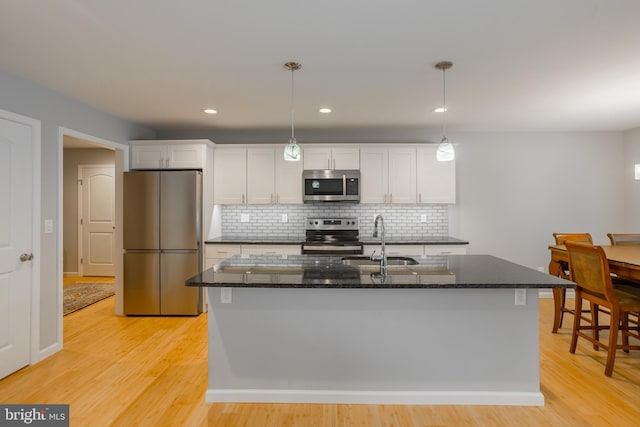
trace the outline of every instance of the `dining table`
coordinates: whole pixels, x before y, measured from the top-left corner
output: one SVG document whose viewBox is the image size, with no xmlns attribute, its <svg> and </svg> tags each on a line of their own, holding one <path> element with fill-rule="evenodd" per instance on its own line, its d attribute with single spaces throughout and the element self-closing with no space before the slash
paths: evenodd
<svg viewBox="0 0 640 427">
<path fill-rule="evenodd" d="M 603 248 L 608 260 L 610 272 L 621 278 L 634 280 L 640 282 L 640 245 L 598 245 Z M 569 262 L 569 255 L 565 245 L 551 245 L 549 248 L 551 255 L 550 263 L 548 268 L 551 275 L 558 276 L 562 276 L 562 265 Z M 553 288 L 554 302 L 554 316 L 553 333 L 557 332 L 561 322 L 563 299 L 563 289 Z"/>
</svg>

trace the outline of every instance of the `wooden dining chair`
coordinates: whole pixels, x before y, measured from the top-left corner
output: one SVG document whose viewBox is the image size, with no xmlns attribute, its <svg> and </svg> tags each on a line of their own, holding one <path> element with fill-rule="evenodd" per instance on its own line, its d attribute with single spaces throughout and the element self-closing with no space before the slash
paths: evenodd
<svg viewBox="0 0 640 427">
<path fill-rule="evenodd" d="M 554 304 L 554 318 L 552 332 L 556 334 L 558 330 L 562 325 L 564 313 L 574 314 L 574 309 L 568 308 L 566 306 L 566 289 L 554 288 L 553 290 Z M 593 244 L 591 233 L 553 233 L 556 245 L 563 245 L 568 241 L 574 241 Z M 559 277 L 570 280 L 569 268 L 569 264 L 565 262 L 560 262 L 559 270 Z"/>
<path fill-rule="evenodd" d="M 590 305 L 606 307 L 610 311 L 609 325 L 600 325 L 592 318 L 588 325 L 583 325 L 584 316 L 574 316 L 574 320 L 570 348 L 570 353 L 575 353 L 579 336 L 587 340 L 597 348 L 603 348 L 607 350 L 607 356 L 605 368 L 605 376 L 612 376 L 613 368 L 617 349 L 621 349 L 627 352 L 631 350 L 640 350 L 640 345 L 632 345 L 628 342 L 630 337 L 640 340 L 640 333 L 629 328 L 629 314 L 640 311 L 640 290 L 632 287 L 614 287 L 610 273 L 608 261 L 605 252 L 600 246 L 596 246 L 586 243 L 567 241 L 565 243 L 569 256 L 569 265 L 571 277 L 576 283 L 576 299 L 575 308 L 576 312 L 581 312 L 584 300 L 589 301 Z M 584 330 L 599 331 L 607 328 L 609 332 L 608 344 L 600 341 L 598 334 L 593 333 L 589 335 L 583 332 Z M 622 343 L 618 343 L 619 334 L 622 335 Z M 597 314 L 592 311 L 592 315 Z"/>
<path fill-rule="evenodd" d="M 607 236 L 610 241 L 612 246 L 617 245 L 640 245 L 640 234 L 626 233 L 608 233 Z"/>
</svg>

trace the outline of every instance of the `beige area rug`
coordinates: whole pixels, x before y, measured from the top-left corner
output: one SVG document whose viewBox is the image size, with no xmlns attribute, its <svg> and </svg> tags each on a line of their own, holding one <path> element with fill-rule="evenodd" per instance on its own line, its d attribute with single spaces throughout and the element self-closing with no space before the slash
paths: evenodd
<svg viewBox="0 0 640 427">
<path fill-rule="evenodd" d="M 63 316 L 75 311 L 79 310 L 115 294 L 114 284 L 109 282 L 77 282 L 63 287 Z"/>
</svg>

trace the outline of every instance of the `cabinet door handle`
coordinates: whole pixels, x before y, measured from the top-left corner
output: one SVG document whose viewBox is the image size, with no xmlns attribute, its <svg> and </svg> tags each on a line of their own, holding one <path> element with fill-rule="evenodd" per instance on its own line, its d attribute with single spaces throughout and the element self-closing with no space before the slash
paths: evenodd
<svg viewBox="0 0 640 427">
<path fill-rule="evenodd" d="M 393 203 L 392 198 L 392 194 L 390 194 L 389 198 L 389 202 L 392 203 Z"/>
<path fill-rule="evenodd" d="M 278 194 L 276 194 L 276 203 L 280 204 L 280 195 Z"/>
<path fill-rule="evenodd" d="M 242 194 L 242 204 L 245 204 L 245 196 L 246 195 Z"/>
<path fill-rule="evenodd" d="M 419 193 L 418 198 L 418 202 L 421 203 L 421 193 Z"/>
<path fill-rule="evenodd" d="M 169 168 L 170 166 L 170 162 L 169 158 L 166 158 L 165 161 L 165 168 Z"/>
</svg>

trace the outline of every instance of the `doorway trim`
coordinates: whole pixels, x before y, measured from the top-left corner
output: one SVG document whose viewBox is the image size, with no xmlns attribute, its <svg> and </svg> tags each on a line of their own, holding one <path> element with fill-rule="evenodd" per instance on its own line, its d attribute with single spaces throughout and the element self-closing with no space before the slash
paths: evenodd
<svg viewBox="0 0 640 427">
<path fill-rule="evenodd" d="M 115 150 L 115 212 L 116 228 L 114 250 L 115 272 L 115 293 L 116 299 L 115 314 L 123 314 L 123 305 L 122 300 L 123 290 L 122 286 L 123 280 L 123 265 L 122 261 L 123 237 L 122 228 L 123 218 L 122 199 L 123 187 L 122 183 L 123 173 L 129 169 L 129 146 L 124 144 L 104 139 L 64 127 L 58 127 L 58 187 L 60 191 L 58 195 L 57 206 L 58 228 L 60 237 L 58 241 L 58 258 L 57 263 L 58 267 L 57 276 L 60 303 L 58 307 L 58 332 L 62 342 L 63 334 L 63 309 L 62 304 L 63 294 L 63 178 L 64 136 L 79 138 L 101 146 Z"/>
</svg>

